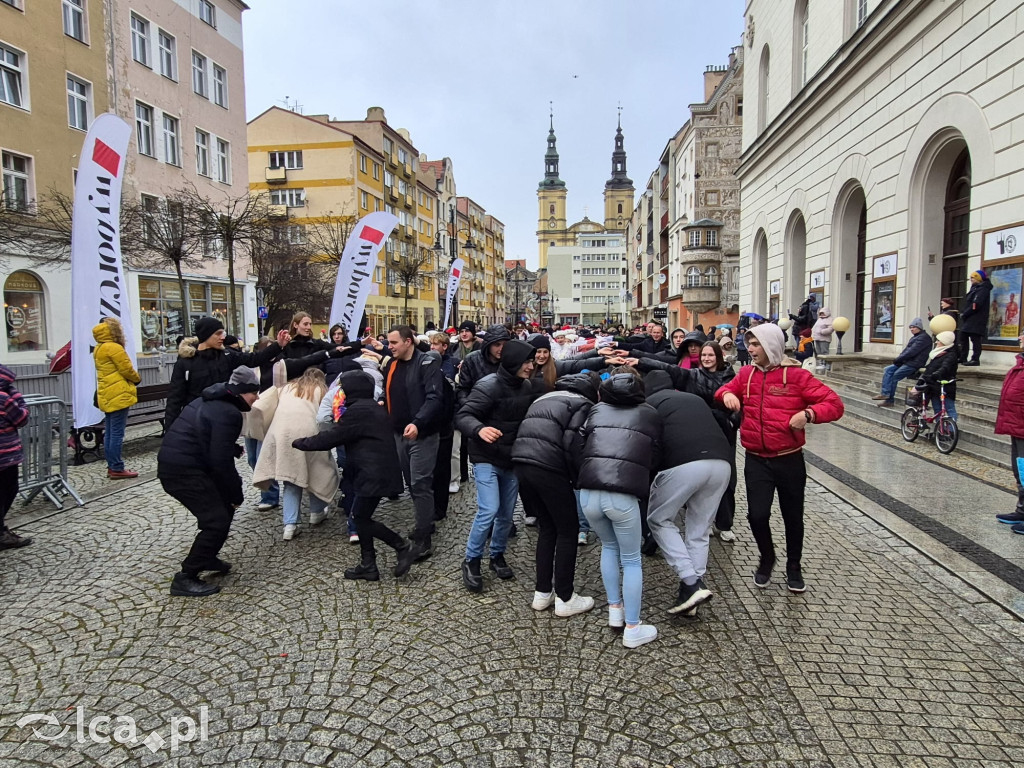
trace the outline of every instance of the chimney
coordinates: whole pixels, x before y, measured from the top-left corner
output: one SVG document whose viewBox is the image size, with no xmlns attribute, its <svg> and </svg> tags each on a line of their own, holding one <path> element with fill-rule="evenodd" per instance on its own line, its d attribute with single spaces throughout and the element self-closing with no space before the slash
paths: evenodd
<svg viewBox="0 0 1024 768">
<path fill-rule="evenodd" d="M 387 124 L 385 113 L 383 108 L 374 106 L 367 109 L 366 121 L 378 121 Z"/>
<path fill-rule="evenodd" d="M 724 78 L 728 68 L 725 66 L 717 66 L 711 65 L 706 68 L 704 75 L 704 102 L 709 101 L 715 90 Z"/>
</svg>

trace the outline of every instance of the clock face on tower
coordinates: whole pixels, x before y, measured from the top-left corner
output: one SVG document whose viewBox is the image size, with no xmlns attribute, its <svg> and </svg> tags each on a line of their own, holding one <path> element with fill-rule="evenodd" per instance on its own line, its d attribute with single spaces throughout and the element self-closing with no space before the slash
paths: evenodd
<svg viewBox="0 0 1024 768">
<path fill-rule="evenodd" d="M 549 218 L 549 228 L 553 228 L 552 229 L 556 227 L 556 221 L 554 217 Z"/>
</svg>

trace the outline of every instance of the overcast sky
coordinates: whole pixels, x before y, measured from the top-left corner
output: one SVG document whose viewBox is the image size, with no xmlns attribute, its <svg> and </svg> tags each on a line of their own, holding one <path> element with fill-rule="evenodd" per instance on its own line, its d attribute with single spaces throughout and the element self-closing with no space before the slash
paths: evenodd
<svg viewBox="0 0 1024 768">
<path fill-rule="evenodd" d="M 543 177 L 549 108 L 553 100 L 562 179 L 567 183 L 569 222 L 583 218 L 585 207 L 593 220 L 603 219 L 602 190 L 610 174 L 618 105 L 620 101 L 629 175 L 642 192 L 665 144 L 688 117 L 688 104 L 703 101 L 703 73 L 707 65 L 726 65 L 731 48 L 739 44 L 743 25 L 743 0 L 360 0 L 246 0 L 252 9 L 244 14 L 247 110 L 249 119 L 288 98 L 306 114 L 327 113 L 339 119 L 363 119 L 369 106 L 383 106 L 390 126 L 407 128 L 417 149 L 431 158 L 452 157 L 458 194 L 469 196 L 506 225 L 506 258 L 523 258 L 536 267 L 537 185 Z"/>
</svg>

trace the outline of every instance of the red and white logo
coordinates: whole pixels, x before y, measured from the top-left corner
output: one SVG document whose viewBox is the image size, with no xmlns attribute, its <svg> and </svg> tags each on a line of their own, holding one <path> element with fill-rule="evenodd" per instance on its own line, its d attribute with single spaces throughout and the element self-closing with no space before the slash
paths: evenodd
<svg viewBox="0 0 1024 768">
<path fill-rule="evenodd" d="M 119 174 L 121 157 L 117 152 L 102 141 L 97 139 L 94 145 L 92 160 L 102 168 L 116 178 Z"/>
<path fill-rule="evenodd" d="M 368 226 L 364 226 L 361 232 L 360 237 L 364 240 L 369 241 L 377 245 L 380 244 L 384 237 L 384 233 Z"/>
</svg>

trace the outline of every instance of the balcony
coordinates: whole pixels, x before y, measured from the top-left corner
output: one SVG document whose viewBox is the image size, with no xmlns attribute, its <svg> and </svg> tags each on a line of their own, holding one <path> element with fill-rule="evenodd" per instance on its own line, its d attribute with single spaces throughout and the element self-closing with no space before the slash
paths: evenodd
<svg viewBox="0 0 1024 768">
<path fill-rule="evenodd" d="M 403 202 L 405 207 L 412 209 L 414 202 L 412 194 L 406 193 L 404 196 L 404 200 Z"/>
<path fill-rule="evenodd" d="M 661 179 L 660 190 L 660 197 L 666 198 L 668 194 L 669 184 L 669 177 L 667 174 Z"/>
<path fill-rule="evenodd" d="M 717 285 L 712 286 L 706 285 L 685 285 L 681 291 L 681 300 L 689 311 L 699 313 L 708 312 L 720 306 L 721 287 Z"/>
<path fill-rule="evenodd" d="M 288 219 L 288 205 L 269 205 L 267 210 L 269 218 L 275 220 Z"/>
<path fill-rule="evenodd" d="M 399 195 L 397 187 L 394 185 L 390 185 L 386 187 L 388 196 L 391 200 L 396 201 L 399 199 Z"/>
<path fill-rule="evenodd" d="M 666 211 L 661 217 L 661 225 L 660 229 L 663 231 L 668 228 L 669 224 L 669 213 Z"/>
<path fill-rule="evenodd" d="M 412 227 L 405 225 L 400 225 L 401 235 L 406 238 L 411 238 L 414 233 Z"/>
<path fill-rule="evenodd" d="M 407 161 L 402 165 L 402 173 L 405 178 L 409 179 L 413 177 L 413 169 L 412 164 Z"/>
<path fill-rule="evenodd" d="M 265 170 L 265 179 L 268 184 L 284 184 L 287 180 L 287 173 L 285 167 L 272 168 L 268 166 Z"/>
</svg>

